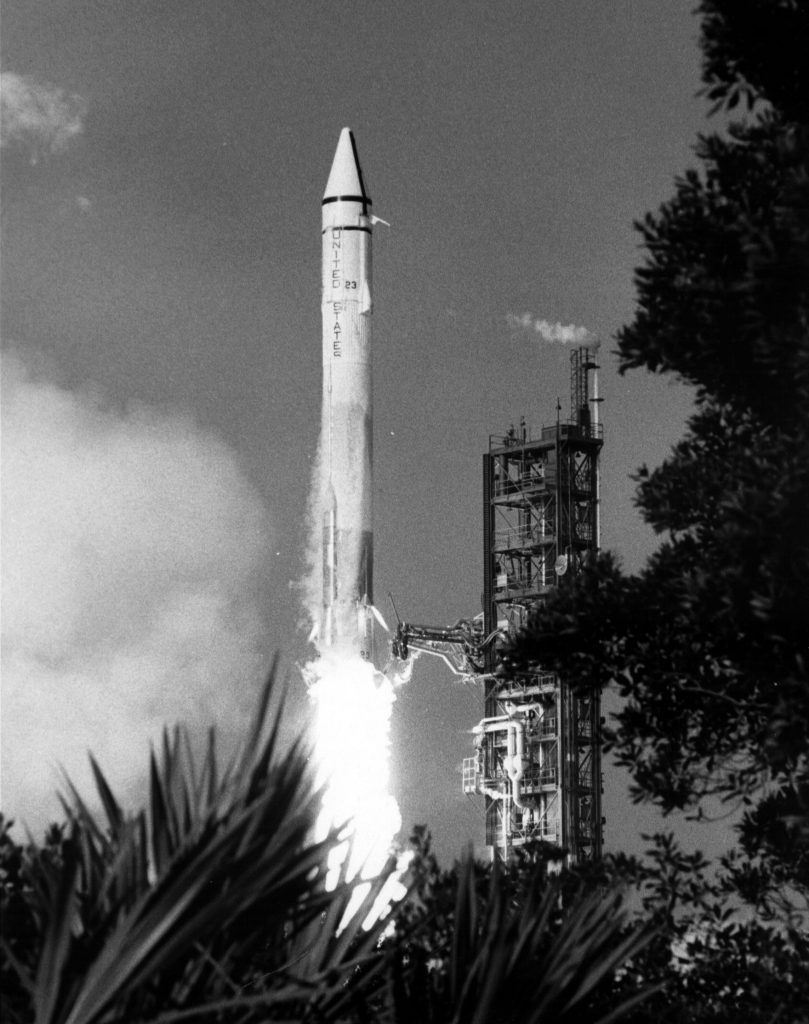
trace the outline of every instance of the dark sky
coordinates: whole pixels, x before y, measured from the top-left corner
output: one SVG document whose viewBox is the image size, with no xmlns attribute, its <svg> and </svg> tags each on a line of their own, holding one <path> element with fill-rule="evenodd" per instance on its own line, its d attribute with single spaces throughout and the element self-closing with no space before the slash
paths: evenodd
<svg viewBox="0 0 809 1024">
<path fill-rule="evenodd" d="M 633 313 L 632 274 L 640 253 L 632 222 L 667 198 L 675 175 L 693 163 L 692 144 L 705 125 L 693 4 L 658 0 L 549 0 L 545 2 L 225 2 L 208 0 L 9 0 L 4 6 L 2 69 L 80 98 L 82 129 L 65 143 L 36 153 L 17 137 L 3 153 L 3 335 L 46 396 L 75 394 L 99 416 L 135 418 L 225 450 L 242 476 L 224 498 L 244 489 L 272 524 L 242 548 L 252 560 L 238 580 L 250 580 L 249 646 L 262 662 L 278 647 L 293 665 L 306 651 L 293 582 L 300 578 L 304 511 L 320 416 L 320 199 L 341 127 L 353 128 L 376 214 L 392 224 L 375 230 L 374 338 L 376 598 L 383 611 L 388 590 L 410 621 L 444 624 L 479 611 L 481 584 L 480 456 L 489 439 L 524 414 L 532 425 L 554 421 L 557 395 L 567 410 L 568 350 L 508 326 L 509 313 L 586 326 L 602 339 L 603 542 L 636 569 L 655 541 L 633 509 L 630 474 L 641 462 L 658 463 L 680 433 L 691 403 L 687 391 L 668 381 L 616 375 L 612 335 Z M 455 681 L 439 662 L 423 658 L 398 696 L 393 722 L 394 788 L 405 824 L 428 822 L 443 858 L 482 838 L 482 808 L 461 795 L 460 762 L 471 750 L 470 729 L 483 713 L 480 693 Z M 627 806 L 624 778 L 608 773 L 607 844 L 622 843 L 641 821 Z M 112 734 L 131 728 L 131 703 L 108 693 L 102 727 Z M 249 674 L 218 689 L 219 708 L 252 695 L 257 680 Z M 188 512 L 189 537 L 200 534 L 194 516 L 222 521 L 216 499 L 207 496 Z M 178 682 L 172 715 L 199 704 L 192 685 Z M 108 605 L 85 565 L 81 600 Z M 129 479 L 114 445 L 101 477 Z M 218 535 L 199 542 L 232 567 L 227 541 Z M 47 532 L 50 564 L 57 562 L 64 536 L 52 525 Z M 30 642 L 37 665 L 57 663 L 63 654 L 40 654 Z M 240 538 L 240 521 L 231 508 L 227 536 Z M 70 633 L 74 657 L 82 650 L 81 624 Z M 296 711 L 305 706 L 302 684 L 295 684 Z M 120 571 L 138 574 L 134 556 Z"/>
</svg>

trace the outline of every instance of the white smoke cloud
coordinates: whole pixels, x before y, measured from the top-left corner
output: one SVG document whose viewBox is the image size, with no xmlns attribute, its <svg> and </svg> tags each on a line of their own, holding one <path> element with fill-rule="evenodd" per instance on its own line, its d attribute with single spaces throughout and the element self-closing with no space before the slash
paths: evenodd
<svg viewBox="0 0 809 1024">
<path fill-rule="evenodd" d="M 0 145 L 5 146 L 16 143 L 27 152 L 32 163 L 36 163 L 39 158 L 62 150 L 72 139 L 83 131 L 83 120 L 88 109 L 84 98 L 47 83 L 38 82 L 34 77 L 4 71 L 0 76 Z"/>
<path fill-rule="evenodd" d="M 272 535 L 266 511 L 228 445 L 184 416 L 167 415 L 141 405 L 118 413 L 94 395 L 74 393 L 32 375 L 19 355 L 10 352 L 3 362 L 2 795 L 2 811 L 38 830 L 59 812 L 54 792 L 62 765 L 83 793 L 91 791 L 86 754 L 91 749 L 114 784 L 124 792 L 139 783 L 148 747 L 165 724 L 181 720 L 202 728 L 215 720 L 226 734 L 239 728 L 254 702 L 254 685 L 263 667 L 263 624 L 255 594 L 256 575 L 267 565 Z"/>
<path fill-rule="evenodd" d="M 520 330 L 537 334 L 544 340 L 550 343 L 572 344 L 597 349 L 599 344 L 597 336 L 584 327 L 571 324 L 552 323 L 544 319 L 536 317 L 531 312 L 526 312 L 521 315 L 510 313 L 506 314 L 506 322 L 512 330 Z"/>
</svg>

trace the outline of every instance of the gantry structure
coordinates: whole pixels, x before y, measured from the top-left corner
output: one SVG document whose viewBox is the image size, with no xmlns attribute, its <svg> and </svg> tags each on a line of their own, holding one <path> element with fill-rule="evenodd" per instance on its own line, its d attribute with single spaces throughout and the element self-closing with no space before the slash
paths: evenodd
<svg viewBox="0 0 809 1024">
<path fill-rule="evenodd" d="M 565 578 L 580 572 L 600 548 L 599 459 L 603 441 L 594 352 L 585 346 L 570 352 L 570 417 L 563 421 L 558 407 L 556 422 L 532 435 L 524 421 L 501 435 L 492 435 L 483 458 L 483 543 L 484 581 L 482 614 L 447 627 L 417 626 L 400 621 L 391 651 L 403 663 L 410 655 L 425 652 L 441 657 L 455 674 L 484 686 L 483 718 L 474 729 L 475 753 L 463 761 L 463 793 L 484 797 L 485 840 L 495 858 L 508 860 L 515 848 L 540 839 L 563 848 L 570 863 L 599 857 L 603 843 L 600 694 L 543 669 L 505 673 L 498 650 L 526 624 L 529 616 Z"/>
<path fill-rule="evenodd" d="M 567 577 L 580 571 L 599 549 L 599 458 L 603 440 L 596 394 L 590 395 L 590 374 L 597 370 L 591 349 L 580 347 L 571 352 L 571 413 L 565 422 L 557 408 L 557 421 L 532 436 L 523 422 L 503 435 L 490 437 L 489 449 L 483 456 L 484 583 L 483 632 L 506 640 L 527 624 L 529 614 Z M 481 794 L 485 799 L 486 841 L 495 856 L 507 859 L 514 848 L 533 840 L 543 840 L 563 847 L 572 862 L 598 857 L 602 844 L 600 717 L 600 694 L 593 688 L 583 689 L 574 682 L 542 669 L 505 673 L 498 666 L 498 642 L 483 651 L 484 717 L 475 729 L 476 753 L 464 761 L 463 787 L 466 794 Z"/>
</svg>

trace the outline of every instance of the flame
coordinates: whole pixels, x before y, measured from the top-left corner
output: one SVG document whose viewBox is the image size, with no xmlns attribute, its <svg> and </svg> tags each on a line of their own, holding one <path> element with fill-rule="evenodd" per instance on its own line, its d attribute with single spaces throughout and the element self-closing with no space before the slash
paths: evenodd
<svg viewBox="0 0 809 1024">
<path fill-rule="evenodd" d="M 348 877 L 371 878 L 382 869 L 391 851 L 393 841 L 401 826 L 401 816 L 396 801 L 390 793 L 390 723 L 395 694 L 392 681 L 358 656 L 327 649 L 303 670 L 314 707 L 314 751 L 318 783 L 325 787 L 321 814 L 317 827 L 318 837 L 324 837 L 331 827 L 340 827 L 346 842 L 334 850 L 330 868 L 330 879 L 335 882 L 351 841 Z"/>
</svg>

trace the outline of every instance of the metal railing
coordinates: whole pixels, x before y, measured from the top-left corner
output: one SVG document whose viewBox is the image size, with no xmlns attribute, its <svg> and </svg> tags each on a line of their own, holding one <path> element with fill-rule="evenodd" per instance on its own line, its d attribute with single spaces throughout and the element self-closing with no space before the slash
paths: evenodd
<svg viewBox="0 0 809 1024">
<path fill-rule="evenodd" d="M 462 789 L 464 794 L 473 794 L 477 792 L 478 767 L 478 762 L 477 757 L 468 757 L 463 759 L 462 768 Z"/>
<path fill-rule="evenodd" d="M 582 424 L 575 421 L 565 421 L 558 424 L 547 425 L 541 428 L 538 436 L 529 427 L 524 438 L 521 433 L 489 435 L 489 451 L 492 452 L 523 447 L 539 440 L 553 440 L 556 436 L 558 430 L 561 437 L 568 438 L 603 439 L 603 425 L 599 423 Z"/>
<path fill-rule="evenodd" d="M 541 433 L 542 440 L 549 440 L 555 438 L 558 429 L 560 437 L 576 439 L 603 439 L 603 425 L 599 423 L 586 425 L 573 422 L 564 422 L 557 425 L 543 427 Z"/>
<path fill-rule="evenodd" d="M 554 490 L 556 485 L 556 470 L 539 472 L 524 472 L 514 476 L 494 476 L 493 498 L 506 497 L 528 491 L 547 490 Z"/>
<path fill-rule="evenodd" d="M 512 581 L 494 588 L 494 601 L 524 598 L 538 595 L 542 591 L 555 585 L 556 577 L 551 569 L 542 574 L 538 574 L 530 581 L 522 580 Z"/>
<path fill-rule="evenodd" d="M 540 525 L 532 527 L 513 527 L 494 531 L 494 544 L 495 550 L 506 550 L 512 548 L 520 549 L 530 546 L 549 545 L 555 542 L 556 536 L 554 529 L 556 525 L 548 520 L 544 528 Z"/>
</svg>

